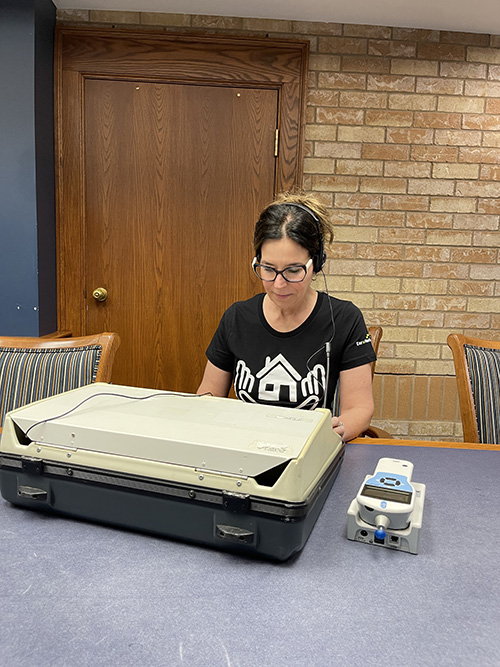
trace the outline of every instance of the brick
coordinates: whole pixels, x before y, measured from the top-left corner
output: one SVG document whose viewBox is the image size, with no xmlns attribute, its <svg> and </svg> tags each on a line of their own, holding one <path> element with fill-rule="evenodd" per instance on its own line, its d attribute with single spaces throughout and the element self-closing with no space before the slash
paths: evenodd
<svg viewBox="0 0 500 667">
<path fill-rule="evenodd" d="M 352 210 L 343 210 L 336 207 L 331 217 L 334 224 L 339 225 L 357 225 L 357 212 Z"/>
<path fill-rule="evenodd" d="M 340 109 L 325 107 L 319 107 L 316 112 L 316 119 L 318 123 L 338 124 L 347 125 L 363 125 L 364 113 L 362 110 L 354 109 Z"/>
<path fill-rule="evenodd" d="M 488 230 L 498 230 L 499 226 L 499 217 L 495 215 L 483 215 L 473 214 L 469 215 L 463 214 L 458 214 L 454 216 L 454 222 L 453 226 L 455 229 Z"/>
<path fill-rule="evenodd" d="M 371 92 L 340 92 L 339 105 L 342 107 L 367 108 L 387 108 L 387 93 Z"/>
<path fill-rule="evenodd" d="M 306 139 L 311 140 L 315 140 L 334 141 L 337 137 L 337 126 L 323 125 L 306 125 L 305 131 L 305 135 Z"/>
<path fill-rule="evenodd" d="M 474 233 L 474 245 L 482 247 L 489 247 L 498 249 L 500 246 L 500 232 L 496 231 L 488 232 L 484 232 L 478 231 Z"/>
<path fill-rule="evenodd" d="M 342 292 L 342 299 L 350 301 L 363 311 L 364 311 L 372 307 L 373 297 L 372 295 L 367 293 L 361 294 L 354 292 L 348 292 Z M 320 283 L 319 289 L 322 288 Z"/>
<path fill-rule="evenodd" d="M 411 126 L 413 121 L 412 114 L 411 112 L 401 111 L 396 111 L 367 109 L 365 116 L 365 122 L 367 125 L 371 125 L 387 127 L 398 127 Z"/>
<path fill-rule="evenodd" d="M 367 160 L 346 160 L 338 159 L 336 165 L 336 173 L 347 175 L 378 176 L 382 175 L 383 169 L 383 161 Z"/>
<path fill-rule="evenodd" d="M 443 163 L 433 164 L 432 173 L 432 178 L 451 179 L 471 179 L 479 177 L 479 166 L 471 164 L 461 164 L 457 163 L 453 164 Z"/>
<path fill-rule="evenodd" d="M 436 97 L 432 95 L 402 94 L 395 93 L 389 95 L 388 105 L 390 109 L 413 110 L 436 110 Z"/>
<path fill-rule="evenodd" d="M 365 159 L 401 160 L 405 160 L 409 159 L 410 153 L 410 146 L 406 145 L 369 144 L 363 144 L 362 149 L 362 157 Z"/>
<path fill-rule="evenodd" d="M 471 244 L 472 240 L 472 232 L 463 231 L 441 230 L 429 230 L 427 233 L 427 243 L 430 245 L 463 246 L 467 246 Z"/>
<path fill-rule="evenodd" d="M 405 41 L 385 40 L 376 40 L 370 39 L 368 43 L 368 52 L 370 55 L 395 58 L 415 58 L 416 54 L 416 45 L 417 44 Z"/>
<path fill-rule="evenodd" d="M 383 339 L 387 342 L 415 342 L 417 339 L 417 330 L 413 328 L 401 328 L 384 328 Z M 403 306 L 400 308 L 396 304 L 399 302 L 391 300 L 398 297 L 380 295 L 376 295 L 375 302 L 377 302 L 377 298 L 380 297 L 380 306 L 376 307 L 388 308 L 392 308 L 407 310 L 413 310 L 418 307 L 419 302 L 417 297 L 401 297 Z M 408 307 L 404 307 L 407 300 L 408 302 Z"/>
<path fill-rule="evenodd" d="M 382 26 L 363 25 L 351 24 L 344 24 L 343 31 L 344 36 L 357 37 L 377 38 L 382 39 L 390 39 L 392 31 L 390 27 Z"/>
<path fill-rule="evenodd" d="M 455 262 L 463 262 L 467 264 L 484 263 L 493 263 L 496 261 L 497 251 L 492 249 L 478 248 L 453 248 L 452 251 L 451 260 Z"/>
<path fill-rule="evenodd" d="M 350 292 L 352 285 L 353 279 L 350 277 L 345 277 L 339 276 L 331 277 L 327 275 L 327 282 L 328 290 L 332 293 Z"/>
<path fill-rule="evenodd" d="M 435 140 L 436 144 L 460 146 L 479 146 L 481 143 L 481 132 L 469 130 L 435 130 Z"/>
<path fill-rule="evenodd" d="M 487 214 L 500 214 L 500 200 L 479 199 L 478 202 L 478 208 L 477 206 L 478 213 Z"/>
<path fill-rule="evenodd" d="M 411 415 L 411 407 L 413 388 L 413 377 L 398 376 L 398 389 L 397 393 L 396 416 L 397 419 L 410 419 Z"/>
<path fill-rule="evenodd" d="M 493 296 L 494 287 L 491 281 L 485 282 L 465 280 L 463 281 L 455 281 L 450 283 L 449 288 L 450 294 L 457 294 L 481 296 Z"/>
<path fill-rule="evenodd" d="M 400 212 L 374 211 L 360 211 L 358 215 L 358 225 L 366 225 L 380 227 L 403 227 L 405 220 L 405 214 Z"/>
<path fill-rule="evenodd" d="M 429 146 L 412 146 L 411 153 L 411 159 L 419 161 L 440 162 L 456 162 L 458 159 L 458 148 L 441 146 L 443 147 Z"/>
<path fill-rule="evenodd" d="M 389 375 L 384 378 L 382 398 L 381 413 L 382 418 L 387 419 L 394 419 L 396 414 L 396 398 L 398 377 L 394 375 Z"/>
<path fill-rule="evenodd" d="M 402 60 L 394 59 L 391 61 L 390 74 L 398 74 L 420 76 L 438 76 L 438 62 L 415 60 Z"/>
<path fill-rule="evenodd" d="M 470 62 L 477 62 L 495 64 L 500 64 L 500 49 L 491 48 L 469 47 L 467 50 L 467 55 L 466 60 Z"/>
<path fill-rule="evenodd" d="M 383 195 L 382 200 L 382 208 L 388 210 L 402 210 L 409 211 L 428 210 L 429 206 L 429 201 L 426 196 L 404 195 Z"/>
<path fill-rule="evenodd" d="M 500 98 L 500 81 L 481 81 L 469 80 L 465 82 L 465 94 L 470 96 L 493 97 Z"/>
<path fill-rule="evenodd" d="M 485 105 L 484 100 L 480 98 L 470 97 L 446 96 L 438 97 L 437 109 L 438 111 L 449 112 L 472 113 L 483 113 Z"/>
<path fill-rule="evenodd" d="M 292 23 L 292 29 L 294 33 L 302 34 L 325 35 L 342 35 L 342 24 L 331 22 L 294 21 Z"/>
<path fill-rule="evenodd" d="M 471 197 L 485 197 L 500 198 L 500 184 L 496 182 L 490 182 L 477 180 L 475 181 L 459 181 L 456 185 L 456 193 L 458 196 Z"/>
<path fill-rule="evenodd" d="M 94 10 L 90 10 L 89 17 L 90 22 L 101 23 L 126 24 L 138 24 L 140 21 L 140 13 L 133 11 L 114 11 Z"/>
<path fill-rule="evenodd" d="M 447 280 L 441 279 L 417 279 L 403 278 L 401 286 L 401 293 L 409 293 L 422 295 L 427 294 L 446 294 L 447 290 Z"/>
<path fill-rule="evenodd" d="M 439 348 L 434 345 L 430 345 L 414 343 L 414 344 L 401 343 L 395 346 L 396 358 L 415 359 L 439 359 Z"/>
<path fill-rule="evenodd" d="M 458 279 L 462 280 L 468 278 L 468 267 L 464 264 L 455 264 L 447 263 L 443 264 L 437 263 L 423 265 L 423 277 L 428 278 L 446 278 L 451 280 Z M 442 308 L 441 310 L 446 310 L 446 308 Z"/>
<path fill-rule="evenodd" d="M 382 358 L 377 361 L 377 373 L 384 374 L 382 373 L 404 375 L 413 375 L 415 367 L 414 361 L 406 360 L 384 359 Z M 398 435 L 398 431 L 407 432 L 408 426 L 407 422 L 397 422 L 385 420 L 377 423 L 381 429 L 383 428 L 394 435 Z"/>
<path fill-rule="evenodd" d="M 387 143 L 416 144 L 433 144 L 434 134 L 433 130 L 423 129 L 395 129 L 389 128 L 387 131 Z"/>
<path fill-rule="evenodd" d="M 402 326 L 429 327 L 443 327 L 444 315 L 441 313 L 417 312 L 408 312 L 400 311 L 398 314 L 398 324 Z M 422 283 L 427 283 L 428 281 L 421 280 Z"/>
<path fill-rule="evenodd" d="M 402 248 L 397 245 L 392 245 L 383 244 L 385 245 L 369 244 L 359 244 L 357 247 L 357 256 L 362 259 L 388 259 L 395 260 L 402 259 Z"/>
<path fill-rule="evenodd" d="M 441 31 L 440 35 L 442 43 L 451 43 L 480 46 L 489 46 L 489 35 L 485 34 L 471 33 L 467 32 Z"/>
<path fill-rule="evenodd" d="M 382 143 L 383 143 L 385 138 L 385 132 L 384 128 L 372 127 L 354 126 L 350 127 L 346 126 L 338 126 L 338 141 L 343 142 Z"/>
<path fill-rule="evenodd" d="M 466 63 L 458 62 L 442 62 L 440 65 L 440 77 L 449 77 L 465 79 L 471 78 L 472 79 L 485 79 L 487 75 L 487 66 L 483 64 Z"/>
<path fill-rule="evenodd" d="M 318 175 L 313 176 L 312 188 L 316 191 L 318 190 L 332 192 L 357 192 L 359 184 L 359 179 L 354 177 L 349 177 L 334 175 Z"/>
<path fill-rule="evenodd" d="M 328 248 L 328 256 L 331 258 L 346 258 L 353 259 L 357 257 L 356 250 L 356 245 L 353 243 L 339 243 L 335 242 Z M 328 269 L 328 274 L 334 273 L 334 270 Z"/>
<path fill-rule="evenodd" d="M 500 180 L 500 165 L 491 166 L 493 165 L 481 165 L 480 170 L 480 178 L 484 180 Z"/>
<path fill-rule="evenodd" d="M 420 163 L 409 161 L 405 162 L 397 161 L 392 162 L 388 162 L 385 164 L 384 175 L 389 177 L 391 176 L 398 177 L 415 177 L 426 178 L 431 176 L 431 165 L 427 163 Z"/>
<path fill-rule="evenodd" d="M 322 158 L 305 158 L 304 161 L 304 173 L 311 173 L 334 174 L 334 162 L 332 159 Z"/>
<path fill-rule="evenodd" d="M 408 194 L 415 195 L 432 195 L 436 196 L 454 195 L 454 183 L 450 181 L 426 178 L 424 179 L 410 179 L 408 182 Z"/>
<path fill-rule="evenodd" d="M 482 298 L 470 297 L 468 301 L 468 312 L 485 313 L 500 313 L 500 299 L 496 298 Z"/>
<path fill-rule="evenodd" d="M 448 79 L 429 77 L 419 77 L 417 80 L 416 93 L 429 93 L 443 95 L 459 95 L 463 94 L 464 85 L 462 81 L 457 79 Z"/>
<path fill-rule="evenodd" d="M 340 56 L 336 56 L 323 54 L 311 54 L 309 60 L 309 69 L 321 72 L 333 72 L 340 71 L 341 64 L 341 60 Z"/>
<path fill-rule="evenodd" d="M 335 265 L 335 271 L 339 273 L 339 275 L 364 276 L 371 276 L 375 275 L 375 262 L 366 260 L 352 260 L 344 259 L 338 261 Z"/>
<path fill-rule="evenodd" d="M 494 266 L 490 264 L 485 265 L 475 265 L 470 267 L 470 278 L 474 280 L 489 280 L 500 281 L 500 265 Z"/>
<path fill-rule="evenodd" d="M 368 209 L 381 209 L 381 197 L 376 195 L 366 194 L 337 194 L 335 198 L 335 205 L 341 208 Z"/>
<path fill-rule="evenodd" d="M 307 104 L 317 106 L 323 106 L 338 107 L 339 93 L 337 92 L 325 90 L 309 90 L 307 94 Z"/>
<path fill-rule="evenodd" d="M 444 327 L 451 329 L 461 329 L 465 328 L 472 329 L 485 329 L 489 328 L 489 321 L 490 319 L 488 314 L 468 313 L 446 313 L 444 321 Z"/>
<path fill-rule="evenodd" d="M 416 421 L 412 421 L 409 425 L 408 435 L 414 440 L 433 441 L 431 440 L 446 441 L 446 437 L 450 441 L 456 440 L 454 436 L 455 432 L 455 424 L 452 422 L 445 422 L 441 420 L 434 421 L 428 416 L 421 424 Z M 432 362 L 423 361 L 417 363 L 417 372 L 426 375 L 433 373 L 436 375 L 445 375 L 450 369 L 450 362 L 439 362 L 439 366 L 434 366 Z"/>
<path fill-rule="evenodd" d="M 476 147 L 474 148 L 460 148 L 459 155 L 459 162 L 487 163 L 500 164 L 500 148 L 484 148 Z"/>
<path fill-rule="evenodd" d="M 398 293 L 400 288 L 400 281 L 398 278 L 380 277 L 356 277 L 354 282 L 356 291 L 374 293 Z M 371 321 L 374 318 L 369 318 L 368 314 L 365 314 L 366 319 Z"/>
<path fill-rule="evenodd" d="M 406 262 L 400 261 L 396 262 L 388 261 L 380 261 L 377 263 L 376 274 L 379 276 L 417 277 L 422 277 L 422 265 L 418 262 Z"/>
<path fill-rule="evenodd" d="M 483 134 L 483 138 L 482 143 L 483 147 L 500 147 L 500 133 L 493 131 L 484 131 Z"/>
<path fill-rule="evenodd" d="M 393 30 L 393 36 L 395 39 L 402 40 L 422 42 L 440 42 L 440 34 L 439 30 L 434 30 L 415 28 L 401 28 L 395 27 Z"/>
<path fill-rule="evenodd" d="M 476 200 L 457 197 L 449 197 L 445 198 L 441 197 L 431 197 L 430 206 L 430 210 L 438 212 L 447 212 L 466 213 L 475 211 Z"/>
<path fill-rule="evenodd" d="M 436 262 L 440 261 L 442 262 L 450 260 L 450 249 L 442 247 L 417 246 L 415 247 L 409 247 L 405 248 L 405 259 L 409 260 L 426 261 Z"/>
<path fill-rule="evenodd" d="M 335 227 L 335 241 L 338 242 L 369 243 L 373 243 L 377 241 L 377 228 L 362 228 L 347 226 Z"/>
<path fill-rule="evenodd" d="M 490 38 L 490 44 L 488 44 L 492 47 L 500 47 L 500 35 L 491 35 Z"/>
<path fill-rule="evenodd" d="M 362 55 L 367 53 L 367 39 L 335 36 L 331 37 L 319 37 L 318 50 L 320 53 L 343 54 L 356 55 L 354 54 Z"/>
<path fill-rule="evenodd" d="M 441 329 L 436 329 L 427 328 L 423 329 L 419 329 L 417 338 L 418 342 L 427 343 L 432 343 L 436 344 L 445 345 L 447 340 L 448 332 Z M 385 336 L 385 330 L 384 333 Z"/>
<path fill-rule="evenodd" d="M 318 157 L 345 158 L 361 158 L 361 144 L 334 142 L 319 142 L 315 144 L 315 156 Z"/>
<path fill-rule="evenodd" d="M 460 129 L 462 117 L 461 114 L 455 113 L 431 112 L 414 112 L 414 127 L 433 128 L 437 128 L 441 129 L 443 128 Z"/>
<path fill-rule="evenodd" d="M 366 87 L 366 75 L 360 74 L 355 74 L 324 72 L 319 72 L 318 77 L 318 84 L 320 88 L 350 89 L 353 90 L 364 90 Z"/>
<path fill-rule="evenodd" d="M 450 44 L 442 43 L 438 44 L 430 43 L 418 43 L 417 57 L 426 60 L 437 60 L 442 61 L 446 60 L 450 61 L 461 61 L 465 60 L 466 51 L 465 46 L 458 44 Z"/>
<path fill-rule="evenodd" d="M 356 72 L 377 74 L 385 74 L 390 72 L 390 64 L 391 62 L 389 58 L 376 58 L 364 56 L 355 56 L 345 55 L 342 59 L 342 70 L 346 72 Z"/>
<path fill-rule="evenodd" d="M 73 9 L 57 9 L 57 14 L 56 14 L 58 22 L 68 21 L 87 22 L 89 21 L 89 10 Z"/>
<path fill-rule="evenodd" d="M 493 131 L 500 130 L 500 120 L 499 116 L 491 114 L 463 114 L 463 129 L 482 130 L 488 130 Z"/>
<path fill-rule="evenodd" d="M 370 90 L 387 91 L 410 92 L 415 92 L 415 77 L 411 76 L 381 75 L 374 74 L 376 75 L 368 75 L 367 84 L 367 89 Z"/>
<path fill-rule="evenodd" d="M 371 192 L 385 194 L 401 194 L 406 193 L 407 189 L 406 180 L 398 178 L 379 178 L 374 177 L 370 178 L 361 178 L 360 185 L 360 192 Z"/>
<path fill-rule="evenodd" d="M 500 65 L 490 65 L 488 69 L 488 78 L 491 80 L 500 81 Z M 498 99 L 497 102 L 499 101 Z"/>
<path fill-rule="evenodd" d="M 398 243 L 406 245 L 407 244 L 425 244 L 425 230 L 407 229 L 380 229 L 379 234 L 379 241 L 382 243 Z"/>
<path fill-rule="evenodd" d="M 243 18 L 243 30 L 270 32 L 291 33 L 292 31 L 292 21 L 275 19 L 247 18 Z"/>
<path fill-rule="evenodd" d="M 243 28 L 243 19 L 238 17 L 220 16 L 198 15 L 192 16 L 192 23 L 193 27 L 202 28 L 231 29 L 235 30 Z"/>
</svg>

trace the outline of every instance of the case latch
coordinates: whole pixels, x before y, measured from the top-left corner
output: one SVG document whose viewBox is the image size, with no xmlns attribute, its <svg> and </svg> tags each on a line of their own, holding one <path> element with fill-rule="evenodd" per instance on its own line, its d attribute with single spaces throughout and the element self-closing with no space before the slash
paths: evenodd
<svg viewBox="0 0 500 667">
<path fill-rule="evenodd" d="M 39 501 L 46 501 L 48 496 L 47 490 L 29 486 L 18 486 L 18 495 L 22 498 Z"/>
<path fill-rule="evenodd" d="M 34 475 L 43 475 L 43 461 L 40 459 L 24 457 L 22 459 L 22 468 L 26 473 Z"/>
<path fill-rule="evenodd" d="M 247 513 L 250 505 L 250 500 L 249 495 L 233 492 L 225 491 L 222 493 L 223 503 L 223 508 L 231 512 L 238 513 Z"/>
</svg>

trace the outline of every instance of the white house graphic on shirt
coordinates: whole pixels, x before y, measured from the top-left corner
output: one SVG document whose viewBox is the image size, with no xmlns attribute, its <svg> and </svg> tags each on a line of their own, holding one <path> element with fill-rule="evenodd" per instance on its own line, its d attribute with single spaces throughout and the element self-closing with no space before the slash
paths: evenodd
<svg viewBox="0 0 500 667">
<path fill-rule="evenodd" d="M 266 356 L 265 366 L 255 375 L 259 381 L 258 390 L 258 396 L 259 400 L 268 401 L 279 401 L 282 390 L 287 388 L 290 402 L 297 402 L 297 384 L 302 379 L 300 375 L 281 353 L 272 359 Z"/>
</svg>

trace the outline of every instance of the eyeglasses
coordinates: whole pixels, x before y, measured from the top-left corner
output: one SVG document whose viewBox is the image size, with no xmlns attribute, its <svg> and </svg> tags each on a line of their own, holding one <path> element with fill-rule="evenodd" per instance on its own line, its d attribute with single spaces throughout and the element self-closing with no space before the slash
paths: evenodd
<svg viewBox="0 0 500 667">
<path fill-rule="evenodd" d="M 308 270 L 314 260 L 311 257 L 305 265 L 295 265 L 287 267 L 280 271 L 264 264 L 257 263 L 257 258 L 253 259 L 252 266 L 255 273 L 261 280 L 268 282 L 274 282 L 279 274 L 284 278 L 284 280 L 290 283 L 298 283 L 304 281 L 307 275 Z"/>
</svg>

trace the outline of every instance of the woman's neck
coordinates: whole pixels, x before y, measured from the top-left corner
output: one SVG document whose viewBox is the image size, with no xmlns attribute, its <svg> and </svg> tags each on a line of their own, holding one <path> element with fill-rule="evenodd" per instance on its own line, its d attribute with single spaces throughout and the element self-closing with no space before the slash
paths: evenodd
<svg viewBox="0 0 500 667">
<path fill-rule="evenodd" d="M 307 292 L 304 298 L 296 308 L 290 308 L 280 307 L 271 300 L 266 293 L 263 302 L 263 311 L 265 319 L 272 328 L 280 332 L 287 332 L 295 330 L 304 323 L 313 311 L 317 301 L 318 295 L 317 291 L 312 288 Z"/>
</svg>

